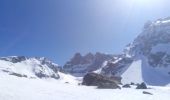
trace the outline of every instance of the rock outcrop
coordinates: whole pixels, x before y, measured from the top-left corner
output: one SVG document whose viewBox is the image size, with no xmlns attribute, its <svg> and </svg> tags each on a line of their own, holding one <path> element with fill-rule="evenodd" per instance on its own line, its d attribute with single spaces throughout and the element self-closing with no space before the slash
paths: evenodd
<svg viewBox="0 0 170 100">
<path fill-rule="evenodd" d="M 89 73 L 85 75 L 83 79 L 83 84 L 82 82 L 83 85 L 92 86 L 99 86 L 97 87 L 102 89 L 103 88 L 108 88 L 115 89 L 120 88 L 118 85 L 119 82 L 120 84 L 120 80 L 115 79 L 117 78 L 113 79 L 112 77 L 112 79 L 102 75 L 94 73 Z"/>
</svg>

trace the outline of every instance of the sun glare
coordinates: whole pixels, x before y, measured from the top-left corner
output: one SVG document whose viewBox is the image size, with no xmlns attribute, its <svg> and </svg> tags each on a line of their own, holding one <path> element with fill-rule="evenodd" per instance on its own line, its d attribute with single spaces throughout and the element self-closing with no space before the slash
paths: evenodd
<svg viewBox="0 0 170 100">
<path fill-rule="evenodd" d="M 164 0 L 129 0 L 129 3 L 131 3 L 138 6 L 147 7 L 153 7 L 151 8 L 156 7 L 157 7 L 161 5 L 163 5 Z"/>
<path fill-rule="evenodd" d="M 159 1 L 157 0 L 130 0 L 134 3 L 140 5 L 145 5 L 152 4 L 156 1 Z"/>
</svg>

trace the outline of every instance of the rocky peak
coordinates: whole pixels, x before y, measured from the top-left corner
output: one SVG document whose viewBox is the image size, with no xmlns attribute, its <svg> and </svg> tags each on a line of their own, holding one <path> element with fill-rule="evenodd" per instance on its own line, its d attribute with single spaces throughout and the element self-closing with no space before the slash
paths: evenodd
<svg viewBox="0 0 170 100">
<path fill-rule="evenodd" d="M 129 55 L 134 56 L 141 54 L 143 55 L 147 55 L 152 51 L 153 47 L 154 47 L 160 44 L 166 44 L 170 43 L 170 19 L 169 17 L 164 19 L 159 19 L 155 21 L 151 22 L 147 22 L 144 26 L 142 33 L 134 40 L 134 42 L 127 46 L 126 50 L 125 50 Z"/>
<path fill-rule="evenodd" d="M 76 73 L 76 77 L 78 73 L 81 76 L 87 73 L 87 72 L 91 72 L 96 70 L 102 66 L 103 62 L 112 58 L 114 56 L 107 54 L 97 53 L 95 54 L 89 53 L 83 56 L 79 53 L 76 53 L 73 58 L 64 65 L 63 69 L 67 72 L 75 75 Z"/>
<path fill-rule="evenodd" d="M 130 55 L 134 57 L 138 57 L 145 56 L 147 59 L 150 66 L 155 67 L 166 67 L 170 66 L 170 53 L 169 48 L 170 50 L 170 17 L 163 19 L 159 19 L 155 21 L 151 22 L 147 22 L 144 26 L 144 28 L 142 32 L 134 41 L 134 42 L 127 46 L 126 51 L 125 49 L 127 55 Z"/>
<path fill-rule="evenodd" d="M 72 57 L 74 58 L 70 58 L 72 59 L 68 62 L 66 63 L 74 65 L 79 64 L 85 64 L 89 63 L 89 60 L 92 60 L 93 56 L 93 55 L 88 54 L 88 55 L 83 56 L 79 53 L 77 53 Z M 92 57 L 92 58 L 91 59 L 91 57 Z"/>
</svg>

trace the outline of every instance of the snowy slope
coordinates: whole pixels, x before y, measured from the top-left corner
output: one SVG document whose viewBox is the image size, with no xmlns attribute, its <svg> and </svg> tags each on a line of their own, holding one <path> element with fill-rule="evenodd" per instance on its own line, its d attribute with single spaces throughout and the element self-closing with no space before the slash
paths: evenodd
<svg viewBox="0 0 170 100">
<path fill-rule="evenodd" d="M 143 80 L 148 84 L 156 86 L 169 86 L 170 82 L 170 75 L 166 73 L 169 71 L 169 68 L 159 67 L 154 68 L 153 66 L 152 68 L 148 62 L 148 59 L 146 57 L 142 57 L 142 72 Z"/>
<path fill-rule="evenodd" d="M 147 61 L 147 58 L 145 57 L 140 57 L 142 58 L 134 61 L 133 62 L 125 72 L 121 75 L 122 77 L 122 83 L 124 84 L 133 82 L 135 83 L 139 83 L 144 82 L 149 85 L 156 86 L 169 86 L 170 84 L 170 80 L 169 75 L 165 74 L 164 73 L 168 70 L 164 68 L 156 68 L 150 67 L 150 66 Z"/>
<path fill-rule="evenodd" d="M 137 90 L 133 88 L 127 89 L 105 89 L 99 90 L 101 89 L 96 89 L 96 87 L 92 87 L 80 86 L 73 84 L 64 84 L 61 81 L 52 79 L 46 80 L 35 79 L 21 78 L 16 77 L 5 74 L 0 73 L 0 91 L 0 100 L 114 100 L 112 99 L 119 100 L 169 100 L 170 96 L 170 88 L 168 87 L 164 88 L 160 87 L 151 87 L 154 89 L 142 90 Z M 151 93 L 154 95 L 148 95 L 141 92 L 146 91 Z"/>
<path fill-rule="evenodd" d="M 121 75 L 122 77 L 122 83 L 125 84 L 133 82 L 135 83 L 139 83 L 143 82 L 142 72 L 142 68 L 141 70 L 142 66 L 141 68 L 142 62 L 141 60 L 136 60 L 138 61 L 134 61 L 125 72 Z"/>
<path fill-rule="evenodd" d="M 35 77 L 42 78 L 51 78 L 49 77 L 57 79 L 59 78 L 58 71 L 58 65 L 53 63 L 45 58 L 28 58 L 21 56 L 23 57 L 10 56 L 12 57 L 4 57 L 0 58 L 0 72 L 3 73 L 8 73 L 9 75 L 13 75 L 22 77 L 23 76 L 29 78 L 37 78 Z"/>
</svg>

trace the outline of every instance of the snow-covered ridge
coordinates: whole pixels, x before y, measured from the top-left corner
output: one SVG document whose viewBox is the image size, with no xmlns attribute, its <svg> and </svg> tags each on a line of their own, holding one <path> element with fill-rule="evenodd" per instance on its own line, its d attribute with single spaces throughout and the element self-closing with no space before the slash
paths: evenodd
<svg viewBox="0 0 170 100">
<path fill-rule="evenodd" d="M 24 76 L 25 77 L 34 78 L 38 77 L 39 78 L 53 78 L 57 79 L 59 78 L 58 71 L 59 66 L 57 64 L 53 63 L 49 60 L 43 57 L 39 58 L 38 57 L 34 57 L 30 58 L 31 57 L 17 56 L 11 56 L 9 57 L 1 57 L 0 60 L 0 71 L 3 72 L 9 73 L 10 75 L 14 75 L 22 77 Z"/>
</svg>

